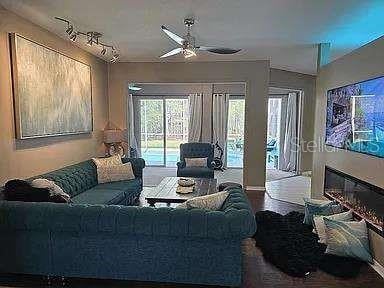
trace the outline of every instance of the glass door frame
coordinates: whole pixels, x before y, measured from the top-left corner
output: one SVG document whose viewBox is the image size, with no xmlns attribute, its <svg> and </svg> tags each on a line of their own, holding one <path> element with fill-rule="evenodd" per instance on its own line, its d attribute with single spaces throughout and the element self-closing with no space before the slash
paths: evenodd
<svg viewBox="0 0 384 288">
<path fill-rule="evenodd" d="M 138 95 L 132 94 L 133 98 L 135 110 L 140 116 L 140 117 L 135 117 L 135 123 L 134 128 L 138 127 L 141 134 L 141 125 L 140 104 L 140 100 L 162 100 L 163 114 L 162 112 L 163 126 L 163 165 L 145 165 L 151 167 L 167 167 L 167 138 L 167 120 L 166 99 L 187 99 L 190 97 L 187 95 L 182 95 L 184 94 L 178 95 Z M 135 129 L 135 134 L 137 133 L 137 129 Z M 141 141 L 141 137 L 137 137 Z M 141 148 L 141 142 L 140 144 L 140 150 Z"/>
</svg>

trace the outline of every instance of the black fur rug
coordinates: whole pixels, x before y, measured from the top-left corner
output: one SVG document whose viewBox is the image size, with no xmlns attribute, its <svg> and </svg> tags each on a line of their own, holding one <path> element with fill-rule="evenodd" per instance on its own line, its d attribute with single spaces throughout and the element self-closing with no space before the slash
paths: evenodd
<svg viewBox="0 0 384 288">
<path fill-rule="evenodd" d="M 280 214 L 270 211 L 262 211 L 255 214 L 257 225 L 257 231 L 254 237 L 256 244 L 261 250 L 265 259 L 289 275 L 297 277 L 303 277 L 317 270 L 318 268 L 337 277 L 348 278 L 356 277 L 364 263 L 354 259 L 325 254 L 326 245 L 318 243 L 318 236 L 312 232 L 313 227 L 303 224 L 304 214 L 297 212 L 291 212 L 284 216 Z"/>
</svg>

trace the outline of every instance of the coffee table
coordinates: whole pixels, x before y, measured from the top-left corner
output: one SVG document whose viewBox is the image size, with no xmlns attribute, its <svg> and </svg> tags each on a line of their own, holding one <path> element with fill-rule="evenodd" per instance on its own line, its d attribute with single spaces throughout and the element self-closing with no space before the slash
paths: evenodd
<svg viewBox="0 0 384 288">
<path fill-rule="evenodd" d="M 176 189 L 178 185 L 178 181 L 179 177 L 166 177 L 161 181 L 159 185 L 152 190 L 145 198 L 150 206 L 155 206 L 155 203 L 166 203 L 168 206 L 172 203 L 182 203 L 191 198 L 215 193 L 217 192 L 217 179 L 205 178 L 190 178 L 196 181 L 195 187 L 195 191 L 191 193 L 185 194 L 176 193 Z"/>
</svg>

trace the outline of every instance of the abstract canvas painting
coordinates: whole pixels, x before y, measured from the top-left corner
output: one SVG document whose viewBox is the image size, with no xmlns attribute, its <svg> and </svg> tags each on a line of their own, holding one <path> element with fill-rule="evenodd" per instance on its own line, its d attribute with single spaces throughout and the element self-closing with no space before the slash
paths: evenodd
<svg viewBox="0 0 384 288">
<path fill-rule="evenodd" d="M 17 34 L 11 33 L 11 40 L 14 92 L 15 108 L 16 134 L 18 139 L 86 133 L 90 133 L 93 129 L 92 108 L 91 70 L 90 66 L 66 56 L 58 52 L 32 41 Z"/>
</svg>

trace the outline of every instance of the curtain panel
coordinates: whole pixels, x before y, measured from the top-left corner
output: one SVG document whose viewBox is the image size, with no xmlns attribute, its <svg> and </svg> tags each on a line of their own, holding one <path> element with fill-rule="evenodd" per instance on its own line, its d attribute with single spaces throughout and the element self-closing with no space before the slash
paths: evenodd
<svg viewBox="0 0 384 288">
<path fill-rule="evenodd" d="M 224 151 L 223 156 L 224 154 L 223 161 L 224 167 L 226 167 L 226 156 L 225 158 L 227 147 L 227 136 L 228 120 L 229 98 L 229 94 L 213 94 L 212 125 L 212 139 L 214 144 L 217 142 Z M 217 151 L 214 152 L 217 153 Z M 214 155 L 217 156 L 219 155 Z"/>
<path fill-rule="evenodd" d="M 188 138 L 188 142 L 200 142 L 201 140 L 202 128 L 202 124 L 203 102 L 203 95 L 204 94 L 200 93 L 189 94 L 189 115 Z"/>
<path fill-rule="evenodd" d="M 282 148 L 283 150 L 281 162 L 281 169 L 284 171 L 288 171 L 292 172 L 296 171 L 297 161 L 298 145 L 297 132 L 297 97 L 298 99 L 297 93 L 293 92 L 288 94 L 286 113 L 286 118 L 284 134 L 284 140 Z"/>
<path fill-rule="evenodd" d="M 139 148 L 137 140 L 135 134 L 135 116 L 133 98 L 132 94 L 128 94 L 128 102 L 127 100 L 128 108 L 127 106 L 128 113 L 127 122 L 128 120 L 127 127 L 127 137 L 128 147 L 129 151 L 128 152 L 131 158 L 132 157 L 131 153 L 131 149 L 135 150 L 137 154 L 136 156 L 139 157 L 141 156 L 141 152 Z"/>
</svg>

